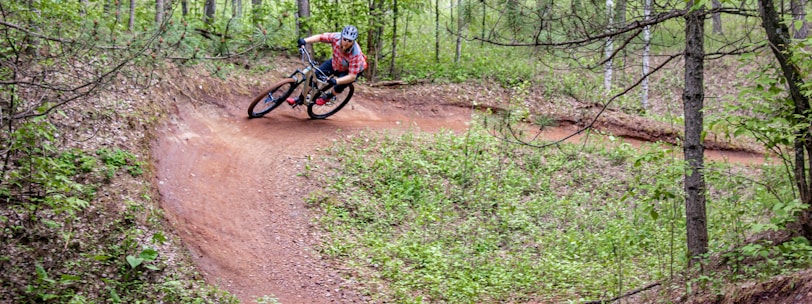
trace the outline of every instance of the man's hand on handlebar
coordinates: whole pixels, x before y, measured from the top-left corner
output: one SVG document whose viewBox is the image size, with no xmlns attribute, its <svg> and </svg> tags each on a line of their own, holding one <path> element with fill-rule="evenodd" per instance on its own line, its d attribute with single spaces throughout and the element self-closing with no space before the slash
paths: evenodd
<svg viewBox="0 0 812 304">
<path fill-rule="evenodd" d="M 332 77 L 334 78 L 329 78 L 327 81 L 328 84 L 332 86 L 335 86 L 337 83 L 336 78 Z"/>
<path fill-rule="evenodd" d="M 298 47 L 302 47 L 306 45 L 307 43 L 304 38 L 299 38 L 297 42 Z"/>
</svg>

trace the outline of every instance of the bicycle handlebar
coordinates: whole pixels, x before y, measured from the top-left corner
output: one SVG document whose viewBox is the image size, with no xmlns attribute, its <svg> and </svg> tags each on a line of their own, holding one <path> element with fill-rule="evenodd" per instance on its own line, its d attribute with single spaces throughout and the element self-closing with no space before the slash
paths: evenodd
<svg viewBox="0 0 812 304">
<path fill-rule="evenodd" d="M 298 49 L 300 49 L 300 53 L 302 54 L 302 60 L 305 62 L 310 64 L 311 66 L 316 67 L 317 65 L 315 61 L 312 58 L 310 54 L 307 50 L 305 46 L 302 46 Z"/>
<path fill-rule="evenodd" d="M 300 46 L 299 48 L 300 52 L 302 55 L 302 60 L 307 63 L 312 67 L 314 71 L 316 71 L 321 74 L 321 75 L 326 76 L 326 75 L 319 67 L 317 63 L 313 60 L 311 55 L 310 54 L 307 50 L 305 46 Z M 323 83 L 319 77 L 316 77 L 317 80 Z"/>
</svg>

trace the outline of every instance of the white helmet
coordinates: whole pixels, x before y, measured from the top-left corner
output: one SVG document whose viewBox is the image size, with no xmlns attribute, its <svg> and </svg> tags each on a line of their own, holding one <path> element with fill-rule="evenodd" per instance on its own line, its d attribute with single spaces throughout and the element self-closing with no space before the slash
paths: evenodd
<svg viewBox="0 0 812 304">
<path fill-rule="evenodd" d="M 358 35 L 358 31 L 356 27 L 352 25 L 348 25 L 344 27 L 342 32 L 341 33 L 342 38 L 344 38 L 355 41 L 357 39 Z"/>
</svg>

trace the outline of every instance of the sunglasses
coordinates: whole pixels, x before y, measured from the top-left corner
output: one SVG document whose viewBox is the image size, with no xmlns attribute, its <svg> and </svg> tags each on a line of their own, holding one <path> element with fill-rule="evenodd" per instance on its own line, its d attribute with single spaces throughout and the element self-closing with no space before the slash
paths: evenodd
<svg viewBox="0 0 812 304">
<path fill-rule="evenodd" d="M 343 41 L 348 42 L 353 42 L 355 41 L 347 38 L 343 38 Z"/>
</svg>

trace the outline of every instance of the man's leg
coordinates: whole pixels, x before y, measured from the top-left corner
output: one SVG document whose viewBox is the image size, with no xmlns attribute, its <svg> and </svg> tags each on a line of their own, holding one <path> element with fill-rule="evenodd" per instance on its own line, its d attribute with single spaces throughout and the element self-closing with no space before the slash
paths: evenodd
<svg viewBox="0 0 812 304">
<path fill-rule="evenodd" d="M 318 69 L 324 74 L 322 75 L 317 74 L 318 77 L 319 76 L 323 76 L 325 80 L 330 76 L 334 74 L 334 71 L 332 67 L 332 59 L 329 59 L 321 64 Z M 316 71 L 316 73 L 319 73 L 319 71 Z"/>
</svg>

